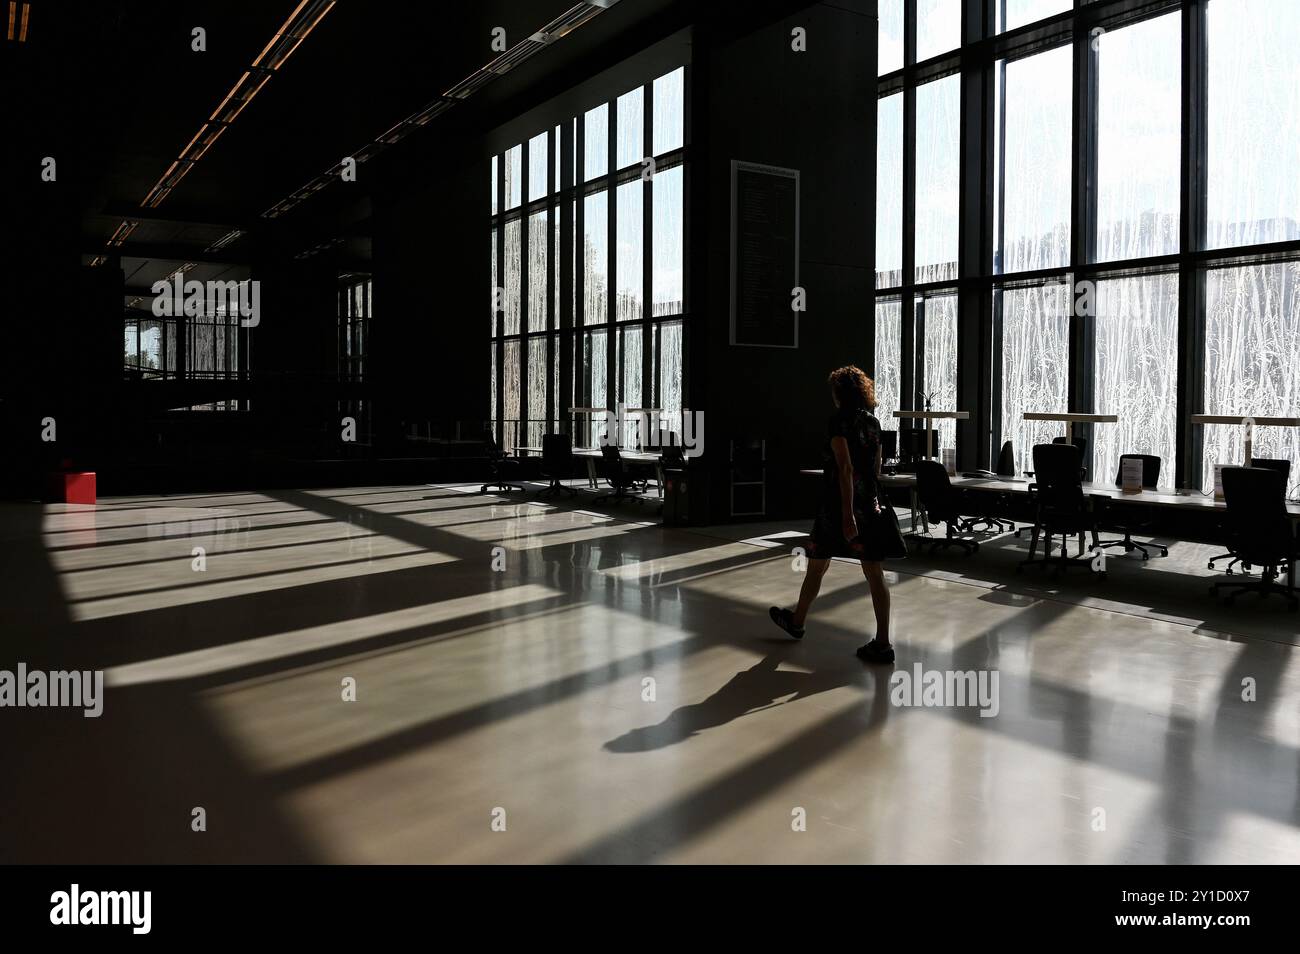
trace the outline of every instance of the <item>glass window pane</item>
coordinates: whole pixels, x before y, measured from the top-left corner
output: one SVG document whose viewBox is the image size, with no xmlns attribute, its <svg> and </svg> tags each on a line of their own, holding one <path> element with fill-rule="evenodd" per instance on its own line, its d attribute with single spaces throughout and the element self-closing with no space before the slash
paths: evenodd
<svg viewBox="0 0 1300 954">
<path fill-rule="evenodd" d="M 602 324 L 607 321 L 608 255 L 608 192 L 600 192 L 584 197 L 584 239 L 582 253 L 585 298 L 583 324 Z"/>
<path fill-rule="evenodd" d="M 528 195 L 529 201 L 545 197 L 548 190 L 548 156 L 547 133 L 542 133 L 529 140 L 529 182 Z"/>
<path fill-rule="evenodd" d="M 1211 0 L 1208 7 L 1208 99 L 1207 244 L 1211 248 L 1300 239 L 1300 3 L 1288 0 Z"/>
<path fill-rule="evenodd" d="M 681 165 L 654 175 L 652 183 L 653 218 L 652 227 L 653 258 L 652 263 L 652 281 L 653 287 L 652 316 L 674 315 L 683 313 L 682 231 L 683 171 Z"/>
<path fill-rule="evenodd" d="M 607 367 L 608 363 L 607 334 L 605 330 L 585 332 L 582 336 L 583 349 L 581 371 L 585 394 L 589 403 L 583 406 L 595 408 L 607 408 Z M 594 415 L 586 415 L 587 430 L 585 444 L 589 447 L 597 446 L 600 436 L 605 431 L 605 422 Z"/>
<path fill-rule="evenodd" d="M 1205 413 L 1250 416 L 1295 416 L 1300 410 L 1300 263 L 1294 262 L 1209 270 L 1206 277 Z M 1254 434 L 1253 457 L 1284 458 L 1292 462 L 1288 496 L 1300 497 L 1300 428 L 1257 427 Z M 1202 488 L 1212 488 L 1213 463 L 1242 463 L 1242 427 L 1220 425 L 1204 427 L 1204 468 Z"/>
<path fill-rule="evenodd" d="M 519 423 L 521 418 L 520 343 L 519 339 L 504 341 L 504 421 L 503 444 L 508 451 L 513 452 L 519 443 Z"/>
<path fill-rule="evenodd" d="M 956 381 L 958 340 L 957 299 L 956 294 L 941 294 L 917 300 L 918 315 L 924 306 L 924 368 L 921 377 L 921 392 L 926 398 L 931 409 L 945 411 L 958 410 Z M 956 422 L 952 419 L 935 421 L 939 444 L 935 449 L 935 456 L 939 458 L 942 448 L 955 448 Z"/>
<path fill-rule="evenodd" d="M 904 57 L 904 0 L 879 0 L 878 65 L 878 74 L 882 75 L 902 68 Z"/>
<path fill-rule="evenodd" d="M 655 80 L 653 85 L 654 105 L 653 110 L 654 152 L 657 155 L 683 147 L 684 113 L 684 66 L 679 68 Z"/>
<path fill-rule="evenodd" d="M 504 335 L 518 334 L 520 330 L 521 257 L 521 223 L 519 219 L 515 219 L 505 224 L 504 255 L 504 265 L 505 279 L 503 292 L 504 314 Z"/>
<path fill-rule="evenodd" d="M 535 447 L 540 446 L 542 435 L 548 430 L 546 418 L 546 339 L 541 336 L 534 336 L 528 340 L 528 424 L 526 445 Z"/>
<path fill-rule="evenodd" d="M 1002 307 L 1001 330 L 1001 438 L 1012 441 L 1017 474 L 1032 469 L 1032 447 L 1038 443 L 1049 443 L 1064 433 L 1060 423 L 1022 420 L 1024 412 L 1067 412 L 1068 408 L 1070 298 L 1068 285 L 1052 284 L 1039 287 L 1007 289 L 998 293 Z"/>
<path fill-rule="evenodd" d="M 999 102 L 996 128 L 1005 136 L 1005 149 L 995 149 L 995 211 L 1000 212 L 1001 226 L 995 237 L 995 272 L 1008 273 L 1061 266 L 1069 262 L 1071 177 L 1072 48 L 1067 46 L 1015 61 L 1000 61 L 995 69 L 1005 94 L 1005 110 Z"/>
<path fill-rule="evenodd" d="M 961 44 L 962 0 L 917 0 L 917 62 L 954 50 Z"/>
<path fill-rule="evenodd" d="M 892 414 L 899 409 L 899 397 L 901 390 L 901 301 L 877 301 L 875 308 L 875 371 L 874 382 L 878 407 L 874 413 L 884 430 L 898 430 L 899 422 Z"/>
<path fill-rule="evenodd" d="M 553 243 L 552 265 L 553 299 L 551 318 L 549 328 L 554 329 L 560 328 L 561 312 L 561 277 L 559 264 L 561 257 L 560 211 L 558 207 L 554 207 L 552 211 L 553 233 L 552 239 Z"/>
<path fill-rule="evenodd" d="M 1174 13 L 1098 36 L 1099 63 L 1097 229 L 1094 262 L 1177 253 L 1179 246 L 1181 91 L 1181 15 Z"/>
<path fill-rule="evenodd" d="M 663 429 L 680 437 L 682 422 L 682 383 L 683 379 L 682 356 L 682 323 L 678 322 L 664 322 L 660 327 L 657 364 L 658 380 L 657 404 L 663 411 Z"/>
<path fill-rule="evenodd" d="M 507 199 L 506 210 L 512 209 L 521 205 L 522 175 L 522 145 L 516 145 L 503 154 L 504 168 L 504 193 Z"/>
<path fill-rule="evenodd" d="M 639 162 L 643 157 L 644 120 L 643 109 L 643 89 L 639 87 L 620 96 L 617 101 L 617 167 L 621 169 Z"/>
<path fill-rule="evenodd" d="M 497 370 L 499 350 L 500 346 L 498 342 L 493 341 L 491 345 L 490 399 L 490 413 L 489 417 L 490 421 L 495 422 L 497 418 Z"/>
<path fill-rule="evenodd" d="M 584 120 L 584 181 L 607 174 L 608 170 L 608 104 L 604 103 L 586 112 Z"/>
<path fill-rule="evenodd" d="M 1162 459 L 1160 484 L 1173 486 L 1176 460 L 1176 428 L 1178 293 L 1177 274 L 1100 281 L 1097 285 L 1095 307 L 1094 405 L 1097 413 L 1118 415 L 1119 423 L 1092 426 L 1092 479 L 1105 482 L 1116 479 L 1122 453 L 1152 454 Z"/>
<path fill-rule="evenodd" d="M 902 252 L 902 147 L 903 124 L 902 93 L 878 99 L 876 242 L 876 288 L 896 287 L 901 284 Z"/>
<path fill-rule="evenodd" d="M 496 317 L 502 297 L 499 287 L 497 252 L 497 229 L 493 228 L 491 232 L 491 298 L 490 302 L 491 310 L 490 337 L 498 334 Z"/>
<path fill-rule="evenodd" d="M 542 331 L 546 329 L 547 281 L 547 252 L 548 212 L 544 210 L 529 217 L 529 242 L 528 299 L 528 331 Z"/>
<path fill-rule="evenodd" d="M 643 184 L 639 179 L 618 186 L 616 216 L 617 241 L 616 256 L 616 321 L 639 320 L 643 317 L 644 260 L 643 255 Z"/>
<path fill-rule="evenodd" d="M 998 32 L 1009 30 L 1064 12 L 1072 7 L 1072 0 L 996 0 Z"/>
<path fill-rule="evenodd" d="M 960 76 L 955 75 L 917 87 L 916 95 L 916 282 L 953 280 L 957 277 L 959 192 Z"/>
<path fill-rule="evenodd" d="M 640 326 L 620 327 L 616 344 L 621 370 L 620 389 L 618 399 L 625 409 L 643 407 L 642 370 L 642 330 Z M 634 414 L 629 414 L 622 427 L 623 447 L 637 447 L 645 443 L 647 435 L 640 433 L 639 418 Z"/>
<path fill-rule="evenodd" d="M 494 216 L 498 213 L 498 196 L 496 187 L 498 171 L 498 156 L 494 155 L 491 158 L 490 181 L 491 211 Z"/>
</svg>

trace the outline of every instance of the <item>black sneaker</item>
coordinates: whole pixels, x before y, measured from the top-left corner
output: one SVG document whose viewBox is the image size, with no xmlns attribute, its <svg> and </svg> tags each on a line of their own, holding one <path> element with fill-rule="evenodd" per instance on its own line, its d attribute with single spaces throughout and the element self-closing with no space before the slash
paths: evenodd
<svg viewBox="0 0 1300 954">
<path fill-rule="evenodd" d="M 769 610 L 770 617 L 774 623 L 792 637 L 796 639 L 802 639 L 805 634 L 805 628 L 794 626 L 792 613 L 790 610 L 772 606 Z"/>
<path fill-rule="evenodd" d="M 893 663 L 895 659 L 895 653 L 892 646 L 882 648 L 874 639 L 855 650 L 857 657 L 865 662 L 876 663 Z"/>
</svg>

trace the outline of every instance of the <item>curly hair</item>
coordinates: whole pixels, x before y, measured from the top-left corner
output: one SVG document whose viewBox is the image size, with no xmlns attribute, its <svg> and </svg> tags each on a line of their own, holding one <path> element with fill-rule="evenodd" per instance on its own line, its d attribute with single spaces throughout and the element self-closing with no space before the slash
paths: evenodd
<svg viewBox="0 0 1300 954">
<path fill-rule="evenodd" d="M 874 382 L 860 369 L 852 364 L 832 371 L 828 378 L 828 383 L 841 408 L 862 408 L 873 412 L 877 406 Z"/>
</svg>

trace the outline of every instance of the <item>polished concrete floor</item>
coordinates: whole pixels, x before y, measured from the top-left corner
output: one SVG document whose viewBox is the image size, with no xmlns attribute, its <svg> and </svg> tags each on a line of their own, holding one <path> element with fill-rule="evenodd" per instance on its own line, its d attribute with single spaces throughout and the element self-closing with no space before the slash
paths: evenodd
<svg viewBox="0 0 1300 954">
<path fill-rule="evenodd" d="M 1167 560 L 1111 559 L 1109 583 L 1011 572 L 1025 545 L 1011 536 L 988 541 L 979 556 L 940 555 L 891 565 L 896 667 L 865 667 L 852 653 L 874 626 L 868 592 L 856 566 L 833 564 L 803 643 L 790 642 L 766 620 L 769 603 L 792 603 L 801 577 L 792 555 L 800 523 L 666 530 L 636 504 L 601 513 L 589 505 L 477 494 L 477 487 L 415 486 L 102 500 L 98 506 L 0 506 L 1 667 L 104 669 L 108 686 L 103 717 L 85 720 L 79 710 L 0 709 L 0 861 L 643 862 L 1250 862 L 1300 862 L 1300 621 L 1277 602 L 1226 609 L 1206 596 L 1205 548 L 1176 544 Z M 896 705 L 891 677 L 922 670 L 998 672 L 998 709 Z M 204 809 L 206 831 L 192 831 L 194 808 Z"/>
</svg>

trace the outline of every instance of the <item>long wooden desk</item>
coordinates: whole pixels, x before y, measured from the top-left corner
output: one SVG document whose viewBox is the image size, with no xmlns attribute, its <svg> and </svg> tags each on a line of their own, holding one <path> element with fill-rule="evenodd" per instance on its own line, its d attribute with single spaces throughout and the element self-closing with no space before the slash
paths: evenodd
<svg viewBox="0 0 1300 954">
<path fill-rule="evenodd" d="M 1181 490 L 1173 488 L 1144 489 L 1138 492 L 1125 492 L 1114 484 L 1084 481 L 1083 486 L 1084 495 L 1093 497 L 1146 506 L 1158 506 L 1197 510 L 1226 511 L 1226 502 L 1202 494 L 1197 490 Z M 950 479 L 954 488 L 1001 493 L 1027 494 L 1032 480 L 1016 478 L 979 478 L 958 476 Z M 914 474 L 883 475 L 879 478 L 881 485 L 889 487 L 909 487 L 915 492 L 916 478 Z M 1293 518 L 1300 519 L 1300 503 L 1287 502 L 1287 510 Z"/>
<path fill-rule="evenodd" d="M 664 477 L 661 455 L 649 452 L 620 449 L 620 455 L 624 461 L 631 463 L 651 464 L 655 467 L 658 497 L 663 497 Z M 573 456 L 586 459 L 590 489 L 596 489 L 598 485 L 596 462 L 602 458 L 601 448 L 572 448 Z M 514 449 L 521 455 L 535 454 L 539 456 L 542 452 L 542 448 L 533 446 L 519 446 Z"/>
<path fill-rule="evenodd" d="M 1154 507 L 1167 507 L 1193 511 L 1227 512 L 1226 502 L 1202 494 L 1197 490 L 1180 490 L 1173 488 L 1144 489 L 1138 492 L 1127 493 L 1113 484 L 1085 481 L 1082 488 L 1086 496 L 1120 503 Z M 1027 495 L 1032 480 L 1019 478 L 982 478 L 957 476 L 950 478 L 953 488 L 1006 494 Z M 913 528 L 919 511 L 924 526 L 928 532 L 928 522 L 918 500 L 915 474 L 880 475 L 879 482 L 883 487 L 906 488 L 910 491 Z M 1300 503 L 1287 501 L 1287 510 L 1293 521 L 1300 521 Z M 821 476 L 824 472 L 819 469 L 804 469 L 799 472 L 806 476 Z"/>
</svg>

